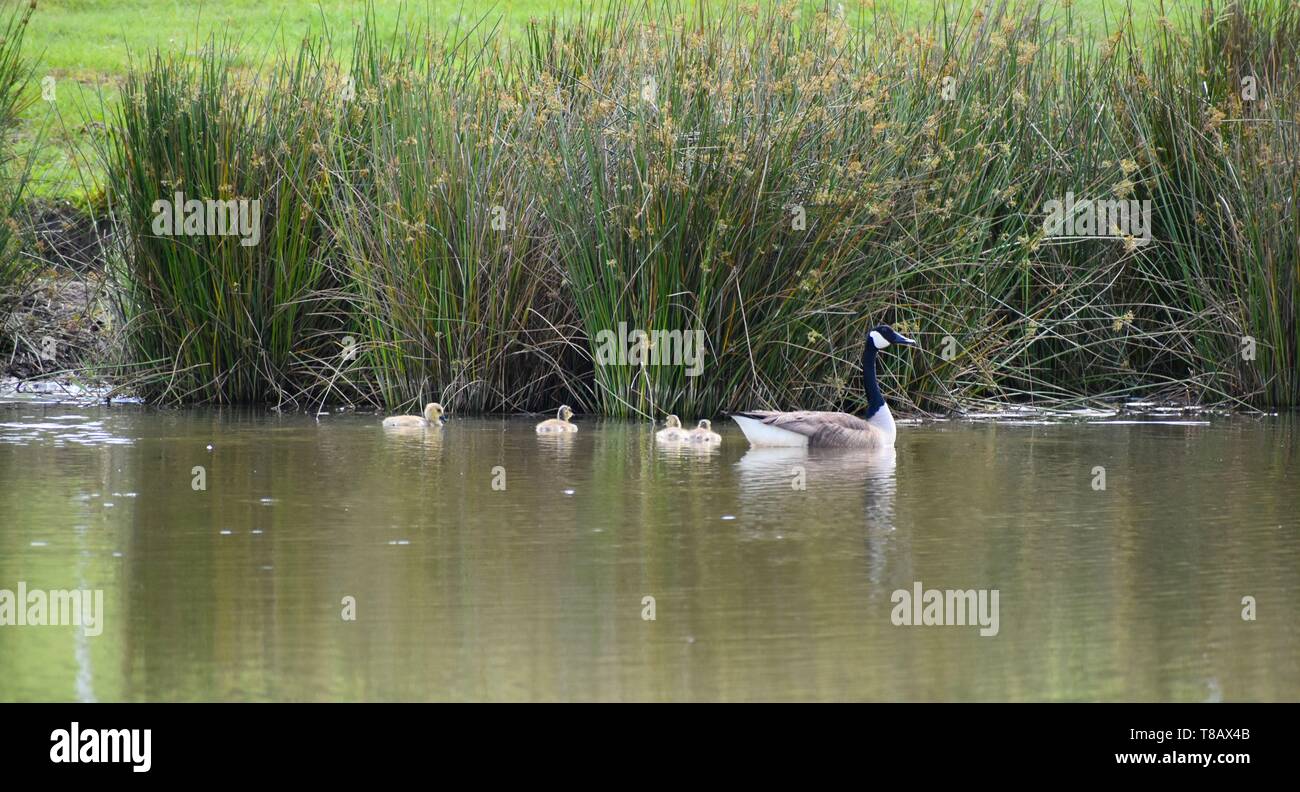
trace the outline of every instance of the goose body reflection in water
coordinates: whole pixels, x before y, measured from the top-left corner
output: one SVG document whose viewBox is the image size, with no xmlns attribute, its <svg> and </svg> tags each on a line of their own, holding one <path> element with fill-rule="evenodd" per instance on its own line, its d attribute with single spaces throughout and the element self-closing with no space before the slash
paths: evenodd
<svg viewBox="0 0 1300 792">
<path fill-rule="evenodd" d="M 744 500 L 755 502 L 754 517 L 746 521 L 753 524 L 764 515 L 774 513 L 771 500 L 785 501 L 785 508 L 775 512 L 786 516 L 782 523 L 762 528 L 764 535 L 781 536 L 802 524 L 817 524 L 822 521 L 817 504 L 833 501 L 840 506 L 860 499 L 862 521 L 841 528 L 860 531 L 865 545 L 866 575 L 871 585 L 872 597 L 888 596 L 884 583 L 901 569 L 911 569 L 911 561 L 907 543 L 900 540 L 896 530 L 897 470 L 897 451 L 891 446 L 878 449 L 813 449 L 793 447 L 752 448 L 735 464 Z M 810 513 L 806 522 L 790 511 L 791 491 L 807 493 Z"/>
<path fill-rule="evenodd" d="M 807 493 L 809 508 L 817 512 L 819 503 L 833 501 L 841 507 L 849 500 L 862 499 L 867 526 L 871 531 L 888 533 L 893 530 L 897 454 L 894 447 L 877 449 L 812 449 L 796 447 L 759 447 L 750 449 L 735 463 L 743 503 L 754 505 L 757 520 L 770 513 L 789 515 L 788 509 L 773 510 L 771 501 L 780 499 L 788 507 L 791 493 Z"/>
</svg>

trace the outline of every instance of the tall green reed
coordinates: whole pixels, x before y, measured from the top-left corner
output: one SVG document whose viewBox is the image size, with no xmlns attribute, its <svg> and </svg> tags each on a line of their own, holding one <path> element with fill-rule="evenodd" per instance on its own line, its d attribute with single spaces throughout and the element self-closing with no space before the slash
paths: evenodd
<svg viewBox="0 0 1300 792">
<path fill-rule="evenodd" d="M 115 273 L 126 353 L 139 389 L 158 400 L 255 401 L 294 402 L 307 397 L 338 364 L 337 330 L 347 318 L 335 310 L 334 281 L 324 258 L 326 231 L 320 219 L 331 187 L 327 156 L 338 109 L 330 100 L 330 73 L 320 42 L 313 42 L 261 72 L 239 68 L 234 47 L 215 40 L 192 57 L 158 54 L 126 78 L 111 135 L 104 146 L 113 215 L 127 238 Z M 181 201 L 231 201 L 250 208 L 258 234 L 223 235 L 206 226 L 196 232 L 158 227 L 159 212 L 179 194 Z"/>
<path fill-rule="evenodd" d="M 1165 26 L 1155 40 L 1150 63 L 1137 75 L 1143 90 L 1130 115 L 1135 140 L 1151 153 L 1154 203 L 1171 242 L 1157 264 L 1162 288 L 1155 292 L 1162 302 L 1195 312 L 1198 320 L 1187 324 L 1182 344 L 1208 363 L 1201 372 L 1190 366 L 1189 375 L 1208 378 L 1223 392 L 1258 405 L 1295 405 L 1300 398 L 1300 241 L 1300 163 L 1295 156 L 1300 147 L 1300 8 L 1293 3 L 1248 0 L 1226 5 L 1205 4 L 1179 26 Z"/>
<path fill-rule="evenodd" d="M 559 291 L 562 274 L 537 253 L 537 238 L 544 221 L 527 179 L 532 162 L 521 145 L 532 119 L 515 102 L 509 63 L 490 38 L 473 43 L 468 37 L 412 34 L 388 43 L 371 27 L 358 36 L 349 84 L 355 95 L 333 150 L 346 186 L 336 191 L 327 216 L 335 231 L 337 277 L 348 284 L 359 355 L 355 373 L 367 376 L 384 402 L 401 406 L 437 398 L 449 409 L 521 411 L 562 398 L 579 385 L 571 374 L 573 322 Z"/>
<path fill-rule="evenodd" d="M 24 37 L 36 4 L 32 2 L 23 7 L 15 8 L 0 28 L 0 352 L 6 351 L 16 337 L 10 325 L 13 312 L 21 301 L 32 281 L 36 269 L 20 250 L 22 231 L 20 222 L 23 197 L 30 175 L 31 158 L 22 156 L 15 150 L 14 131 L 22 112 L 35 100 L 28 92 L 34 66 L 22 53 Z"/>
</svg>

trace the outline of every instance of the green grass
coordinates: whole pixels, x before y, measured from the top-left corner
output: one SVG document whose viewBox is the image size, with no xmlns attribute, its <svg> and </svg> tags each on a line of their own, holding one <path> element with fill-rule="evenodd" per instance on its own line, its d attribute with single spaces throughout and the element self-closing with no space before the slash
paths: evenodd
<svg viewBox="0 0 1300 792">
<path fill-rule="evenodd" d="M 133 56 L 137 61 L 155 51 L 189 51 L 215 33 L 231 36 L 242 44 L 239 62 L 247 68 L 259 68 L 282 44 L 291 46 L 303 36 L 330 33 L 336 38 L 335 54 L 342 63 L 350 60 L 353 29 L 364 17 L 366 4 L 355 0 L 289 0 L 280 3 L 251 0 L 199 3 L 156 0 L 40 0 L 31 24 L 26 47 L 39 77 L 52 76 L 57 80 L 55 105 L 36 100 L 24 113 L 24 134 L 30 144 L 42 123 L 51 124 L 36 153 L 31 193 L 37 197 L 70 199 L 78 203 L 94 199 L 102 177 L 89 154 L 91 137 L 99 133 L 105 121 L 103 109 L 114 105 Z M 375 21 L 382 36 L 415 23 L 436 30 L 498 25 L 509 35 L 518 36 L 530 18 L 575 17 L 580 4 L 569 0 L 504 0 L 494 3 L 462 2 L 458 0 L 381 0 L 375 4 Z M 882 9 L 901 15 L 916 24 L 928 23 L 938 8 L 935 0 L 878 0 L 873 4 L 845 3 L 851 17 L 858 7 Z M 1077 0 L 1072 11 L 1079 22 L 1100 28 L 1125 10 L 1125 0 Z M 1152 3 L 1141 2 L 1134 10 L 1136 27 L 1144 29 L 1156 12 Z M 28 88 L 29 98 L 40 99 L 39 80 Z M 644 5 L 652 11 L 665 3 L 648 0 Z M 809 13 L 820 4 L 810 0 L 802 4 Z M 965 4 L 953 1 L 947 6 L 958 9 Z"/>
</svg>

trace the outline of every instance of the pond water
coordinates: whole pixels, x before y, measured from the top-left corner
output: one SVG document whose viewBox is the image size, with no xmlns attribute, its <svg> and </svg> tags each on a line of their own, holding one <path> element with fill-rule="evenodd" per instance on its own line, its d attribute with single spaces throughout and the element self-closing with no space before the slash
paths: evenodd
<svg viewBox="0 0 1300 792">
<path fill-rule="evenodd" d="M 439 433 L 385 431 L 374 416 L 343 413 L 315 416 L 226 409 L 158 410 L 136 406 L 84 407 L 27 402 L 0 404 L 0 589 L 103 591 L 101 634 L 73 626 L 0 625 L 0 700 L 1264 700 L 1300 698 L 1300 479 L 1295 418 L 1266 417 L 930 422 L 901 426 L 894 455 L 751 450 L 733 423 L 716 420 L 724 444 L 704 451 L 658 448 L 648 424 L 578 418 L 581 431 L 571 439 L 539 438 L 526 419 L 455 418 Z M 997 591 L 996 625 L 896 625 L 917 585 L 923 590 Z"/>
</svg>

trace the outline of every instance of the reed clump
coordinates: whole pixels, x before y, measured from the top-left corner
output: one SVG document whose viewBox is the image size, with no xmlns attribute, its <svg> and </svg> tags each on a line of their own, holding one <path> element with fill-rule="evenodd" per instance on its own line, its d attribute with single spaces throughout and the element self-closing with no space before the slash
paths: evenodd
<svg viewBox="0 0 1300 792">
<path fill-rule="evenodd" d="M 865 328 L 883 320 L 920 339 L 932 354 L 891 361 L 885 388 L 917 407 L 958 408 L 982 402 L 1148 397 L 1280 407 L 1297 403 L 1297 316 L 1297 10 L 1293 4 L 1246 0 L 1212 6 L 1139 37 L 1124 18 L 1104 36 L 1082 29 L 1052 3 L 994 3 L 915 27 L 878 14 L 807 13 L 789 5 L 633 12 L 616 5 L 568 23 L 536 22 L 517 40 L 478 30 L 448 33 L 360 31 L 345 75 L 315 41 L 275 66 L 261 91 L 240 87 L 230 52 L 211 48 L 191 62 L 158 58 L 130 78 L 107 166 L 129 236 L 120 277 L 131 355 L 154 395 L 218 400 L 361 399 L 400 407 L 436 398 L 452 410 L 526 410 L 563 402 L 608 414 L 709 413 L 743 405 L 854 410 L 861 398 L 856 367 Z M 147 206 L 179 181 L 201 191 L 262 197 L 267 235 L 254 251 L 225 240 L 160 238 L 149 233 Z M 1066 233 L 1045 223 L 1055 201 L 1103 212 Z M 653 349 L 657 330 L 701 339 L 699 357 Z M 629 355 L 610 360 L 605 337 L 620 327 L 641 330 Z"/>
<path fill-rule="evenodd" d="M 30 175 L 30 157 L 24 157 L 16 149 L 14 132 L 21 114 L 35 100 L 28 90 L 33 74 L 33 64 L 22 53 L 24 37 L 36 3 L 31 3 L 13 9 L 0 26 L 0 355 L 10 354 L 20 333 L 12 324 L 13 314 L 25 296 L 36 274 L 36 268 L 29 259 L 21 254 L 22 226 L 20 222 L 23 197 Z"/>
<path fill-rule="evenodd" d="M 377 400 L 399 406 L 439 399 L 453 410 L 522 411 L 566 397 L 582 385 L 572 371 L 580 331 L 561 292 L 563 274 L 540 249 L 546 221 L 529 177 L 534 164 L 525 146 L 533 119 L 517 111 L 514 66 L 491 39 L 472 45 L 460 36 L 413 36 L 385 42 L 369 27 L 358 36 L 347 89 L 349 100 L 335 134 L 334 171 L 340 175 L 324 220 L 332 229 L 331 265 L 339 282 L 347 284 L 349 313 L 358 347 L 349 377 L 372 386 Z"/>
<path fill-rule="evenodd" d="M 127 361 L 139 390 L 155 400 L 295 403 L 317 392 L 331 370 L 339 330 L 349 317 L 338 309 L 338 286 L 327 263 L 329 231 L 321 220 L 330 197 L 330 136 L 338 112 L 325 100 L 335 66 L 323 56 L 322 42 L 305 42 L 300 51 L 258 72 L 239 68 L 234 46 L 215 41 L 194 56 L 157 54 L 126 77 L 112 134 L 104 147 L 112 212 L 125 240 L 113 273 Z"/>
</svg>

